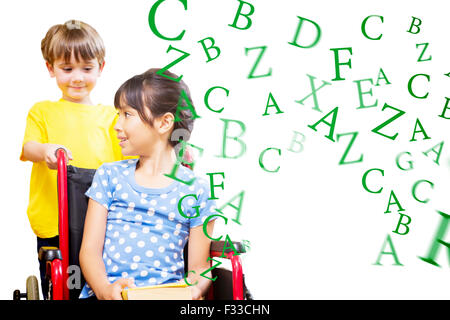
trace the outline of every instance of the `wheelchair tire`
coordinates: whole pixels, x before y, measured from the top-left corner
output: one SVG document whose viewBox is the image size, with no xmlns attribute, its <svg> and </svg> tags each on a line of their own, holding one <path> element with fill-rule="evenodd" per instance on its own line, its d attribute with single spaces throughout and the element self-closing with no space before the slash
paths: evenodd
<svg viewBox="0 0 450 320">
<path fill-rule="evenodd" d="M 29 276 L 26 281 L 26 292 L 27 300 L 39 300 L 39 287 L 37 278 L 34 276 Z"/>
</svg>

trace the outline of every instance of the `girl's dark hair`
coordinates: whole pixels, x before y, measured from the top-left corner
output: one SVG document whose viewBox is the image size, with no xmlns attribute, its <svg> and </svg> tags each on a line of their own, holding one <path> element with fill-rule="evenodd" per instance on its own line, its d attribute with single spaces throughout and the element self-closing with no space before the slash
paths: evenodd
<svg viewBox="0 0 450 320">
<path fill-rule="evenodd" d="M 175 117 L 176 113 L 181 121 L 175 121 L 173 131 L 179 129 L 185 129 L 189 134 L 193 131 L 194 116 L 189 108 L 185 108 L 190 104 L 190 108 L 194 108 L 188 86 L 181 80 L 177 82 L 157 73 L 162 69 L 153 68 L 141 74 L 134 76 L 121 85 L 115 95 L 114 104 L 117 109 L 121 109 L 122 106 L 126 105 L 136 110 L 143 121 L 153 126 L 153 120 L 169 112 Z M 166 70 L 161 73 L 173 79 L 178 78 L 178 76 Z M 178 140 L 173 141 L 169 137 L 169 142 L 173 147 L 178 144 Z M 149 108 L 151 114 L 149 117 L 144 108 Z M 182 134 L 184 140 L 187 141 L 190 137 Z M 185 95 L 180 95 L 183 90 Z M 178 106 L 182 107 L 177 112 Z"/>
</svg>

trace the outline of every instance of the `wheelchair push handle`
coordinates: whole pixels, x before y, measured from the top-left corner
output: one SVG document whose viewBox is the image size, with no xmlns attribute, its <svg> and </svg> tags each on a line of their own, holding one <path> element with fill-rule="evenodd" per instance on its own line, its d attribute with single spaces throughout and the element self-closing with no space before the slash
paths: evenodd
<svg viewBox="0 0 450 320">
<path fill-rule="evenodd" d="M 61 252 L 62 260 L 62 284 L 66 284 L 67 280 L 68 261 L 69 253 L 68 254 L 69 248 L 68 239 L 69 235 L 68 224 L 68 205 L 67 182 L 67 163 L 68 159 L 67 150 L 61 147 L 56 150 L 57 158 L 57 177 L 58 199 L 59 244 L 59 248 Z M 64 300 L 69 300 L 69 291 L 67 285 L 63 285 L 62 294 Z"/>
</svg>

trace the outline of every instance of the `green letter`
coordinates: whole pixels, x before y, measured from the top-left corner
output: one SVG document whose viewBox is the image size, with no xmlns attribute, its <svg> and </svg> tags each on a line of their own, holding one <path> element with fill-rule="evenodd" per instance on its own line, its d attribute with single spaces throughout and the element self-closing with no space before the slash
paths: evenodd
<svg viewBox="0 0 450 320">
<path fill-rule="evenodd" d="M 213 238 L 208 234 L 207 229 L 207 225 L 211 219 L 215 217 L 219 218 L 219 217 L 225 220 L 225 225 L 227 225 L 228 219 L 222 215 L 216 214 L 212 215 L 211 215 L 206 218 L 203 224 L 203 231 L 206 237 L 214 241 L 221 241 L 219 240 L 223 237 L 221 236 L 217 238 Z"/>
<path fill-rule="evenodd" d="M 386 211 L 383 213 L 390 213 L 390 205 L 394 204 L 398 206 L 398 211 L 405 211 L 405 209 L 403 209 L 395 194 L 393 190 L 391 190 L 391 193 L 390 193 L 388 205 Z M 394 202 L 391 202 L 392 197 L 394 200 Z"/>
<path fill-rule="evenodd" d="M 194 197 L 196 201 L 198 199 L 196 194 L 187 194 L 180 198 L 180 199 L 178 202 L 178 212 L 185 218 L 190 219 L 195 218 L 200 216 L 200 214 L 199 210 L 200 206 L 192 206 L 192 208 L 195 208 L 196 212 L 197 213 L 193 216 L 192 217 L 185 214 L 184 213 L 182 209 L 182 201 L 187 197 Z"/>
<path fill-rule="evenodd" d="M 228 26 L 233 27 L 237 29 L 244 30 L 246 30 L 250 28 L 252 24 L 252 20 L 248 17 L 251 16 L 254 12 L 254 6 L 250 3 L 241 0 L 237 0 L 239 1 L 239 6 L 233 22 L 233 23 L 228 25 Z M 238 21 L 240 16 L 241 16 L 245 17 L 247 21 L 247 25 L 244 27 L 238 27 L 237 24 Z M 244 3 L 250 7 L 250 12 L 244 15 L 241 11 L 243 7 Z"/>
<path fill-rule="evenodd" d="M 422 58 L 429 44 L 430 43 L 423 43 L 419 44 L 416 44 L 416 48 L 418 48 L 418 47 L 423 45 L 424 47 L 419 57 L 418 62 L 430 61 L 432 59 L 431 55 L 427 58 L 424 60 L 422 60 Z"/>
<path fill-rule="evenodd" d="M 167 78 L 176 82 L 178 82 L 182 79 L 182 75 L 177 78 L 173 78 L 169 76 L 164 74 L 164 71 L 168 70 L 171 67 L 175 65 L 189 56 L 190 54 L 179 49 L 172 47 L 172 45 L 169 45 L 168 50 L 165 52 L 167 53 L 173 49 L 179 52 L 184 54 L 179 58 L 175 60 L 169 64 L 162 68 L 156 72 L 157 74 Z"/>
<path fill-rule="evenodd" d="M 218 276 L 214 277 L 215 278 L 211 278 L 205 275 L 213 269 L 217 267 L 222 264 L 222 262 L 214 260 L 214 258 L 208 257 L 207 259 L 207 263 L 208 262 L 212 260 L 213 261 L 217 263 L 211 267 L 200 274 L 203 277 L 212 281 L 214 281 L 216 280 Z"/>
<path fill-rule="evenodd" d="M 232 219 L 232 220 L 240 225 L 240 217 L 242 206 L 244 194 L 245 194 L 244 191 L 241 191 L 240 193 L 235 196 L 222 206 L 221 208 L 215 210 L 218 212 L 222 214 L 223 214 L 222 210 L 226 207 L 229 206 L 236 210 L 236 219 Z M 239 197 L 239 205 L 237 206 L 233 205 L 232 202 Z"/>
<path fill-rule="evenodd" d="M 445 116 L 446 110 L 450 109 L 450 107 L 448 107 L 448 106 L 450 99 L 450 98 L 446 97 L 445 96 L 446 102 L 446 103 L 443 110 L 441 115 L 438 116 L 445 119 L 450 119 L 450 118 Z"/>
<path fill-rule="evenodd" d="M 435 260 L 436 257 L 439 251 L 440 245 L 446 246 L 448 251 L 449 265 L 450 263 L 450 243 L 444 241 L 443 239 L 445 235 L 448 224 L 450 219 L 450 215 L 444 213 L 439 211 L 437 211 L 442 217 L 440 225 L 436 233 L 435 238 L 435 242 L 431 245 L 430 249 L 426 258 L 420 257 L 419 258 L 424 261 L 433 265 L 440 267 L 440 266 Z"/>
<path fill-rule="evenodd" d="M 388 80 L 383 70 L 382 69 L 381 67 L 378 75 L 377 81 L 375 85 L 375 86 L 379 86 L 379 80 L 382 79 L 386 82 L 386 86 L 387 85 L 391 84 Z M 382 77 L 379 76 L 382 75 Z"/>
<path fill-rule="evenodd" d="M 339 143 L 339 138 L 342 136 L 351 135 L 350 141 L 345 151 L 340 160 L 339 165 L 345 164 L 349 164 L 361 162 L 363 161 L 363 153 L 358 160 L 348 161 L 350 162 L 345 162 L 345 160 L 358 134 L 358 132 L 349 132 L 351 133 L 337 134 L 337 140 Z"/>
<path fill-rule="evenodd" d="M 416 193 L 416 189 L 419 184 L 423 182 L 427 182 L 431 187 L 432 189 L 434 188 L 434 184 L 431 182 L 427 180 L 419 180 L 413 185 L 412 190 L 412 196 L 415 197 L 413 198 L 419 202 L 424 203 L 430 202 L 428 201 L 431 199 L 420 200 L 417 198 Z"/>
<path fill-rule="evenodd" d="M 259 164 L 260 166 L 264 171 L 274 173 L 279 171 L 280 167 L 279 165 L 275 170 L 270 170 L 266 168 L 265 167 L 263 163 L 263 158 L 265 153 L 269 150 L 277 150 L 279 155 L 281 155 L 281 150 L 277 148 L 268 148 L 261 152 L 259 159 Z"/>
<path fill-rule="evenodd" d="M 219 47 L 215 46 L 214 47 L 215 42 L 214 38 L 210 37 L 208 37 L 198 41 L 199 44 L 200 42 L 202 46 L 204 51 L 207 56 L 208 60 L 205 62 L 207 63 L 219 57 L 221 52 Z M 215 56 L 216 57 L 211 57 L 209 53 L 210 48 L 211 49 L 214 49 L 216 53 Z M 211 43 L 210 47 L 207 47 L 204 42 L 205 40 L 209 40 Z"/>
<path fill-rule="evenodd" d="M 222 107 L 221 109 L 217 110 L 211 108 L 209 104 L 209 96 L 212 91 L 219 88 L 225 91 L 227 98 L 229 94 L 229 90 L 223 87 L 218 86 L 214 86 L 209 89 L 208 90 L 205 94 L 204 101 L 205 104 L 208 109 L 214 112 L 220 113 L 222 112 L 224 108 Z"/>
<path fill-rule="evenodd" d="M 298 16 L 296 17 L 299 18 L 299 23 L 298 23 L 296 32 L 294 38 L 292 41 L 287 43 L 290 44 L 300 48 L 311 48 L 315 46 L 319 41 L 321 36 L 321 30 L 318 24 L 311 20 Z M 313 42 L 309 45 L 302 46 L 297 43 L 298 37 L 300 33 L 301 27 L 303 23 L 303 21 L 305 21 L 309 22 L 316 28 L 317 32 L 316 38 L 315 38 Z"/>
<path fill-rule="evenodd" d="M 410 141 L 416 141 L 415 136 L 416 133 L 421 132 L 424 136 L 423 140 L 431 139 L 430 138 L 426 133 L 418 117 L 416 120 L 415 128 L 414 129 L 413 136 Z M 420 128 L 420 130 L 416 130 L 417 128 L 418 125 Z"/>
<path fill-rule="evenodd" d="M 196 285 L 198 282 L 197 280 L 196 282 L 192 284 L 189 282 L 188 282 L 187 278 L 188 274 L 192 272 L 193 273 L 195 274 L 195 271 L 193 270 L 189 270 L 191 271 L 186 272 L 184 276 L 184 280 L 187 285 L 190 286 Z"/>
<path fill-rule="evenodd" d="M 417 96 L 412 90 L 412 83 L 415 78 L 419 76 L 423 76 L 427 78 L 428 82 L 430 82 L 430 76 L 426 74 L 417 74 L 413 76 L 412 76 L 408 82 L 408 92 L 414 97 L 418 99 L 426 99 L 429 93 L 428 91 L 424 96 Z"/>
<path fill-rule="evenodd" d="M 399 213 L 400 217 L 395 231 L 392 232 L 399 234 L 400 235 L 405 235 L 409 233 L 409 229 L 408 225 L 411 223 L 411 219 L 408 215 L 401 213 Z M 400 225 L 403 225 L 406 229 L 404 233 L 400 233 L 399 230 Z M 403 217 L 406 217 L 408 220 L 408 222 L 404 223 L 402 223 Z"/>
<path fill-rule="evenodd" d="M 166 0 L 157 0 L 153 6 L 152 6 L 148 16 L 148 20 L 150 28 L 155 35 L 160 38 L 164 40 L 180 40 L 184 37 L 185 30 L 184 30 L 176 37 L 172 38 L 166 37 L 159 32 L 156 26 L 155 19 L 156 12 L 160 4 Z M 183 5 L 185 10 L 187 10 L 187 0 L 179 0 Z"/>
<path fill-rule="evenodd" d="M 221 175 L 223 178 L 224 179 L 225 177 L 224 172 L 216 172 L 212 173 L 206 173 L 210 178 L 210 194 L 211 194 L 210 198 L 207 199 L 210 200 L 215 200 L 220 199 L 216 197 L 214 191 L 214 187 L 221 187 L 222 190 L 224 190 L 224 182 L 220 183 L 222 184 L 215 185 L 213 180 L 213 176 L 217 174 L 217 175 Z"/>
<path fill-rule="evenodd" d="M 339 56 L 338 54 L 339 50 L 346 50 L 350 52 L 350 55 L 352 55 L 352 48 L 350 47 L 347 47 L 343 48 L 332 48 L 329 50 L 333 51 L 334 55 L 335 67 L 335 71 L 336 75 L 334 79 L 332 79 L 332 81 L 336 81 L 345 80 L 345 78 L 341 78 L 340 74 L 340 70 L 339 66 L 342 65 L 347 65 L 351 70 L 351 59 L 350 59 L 346 62 L 339 62 Z"/>
<path fill-rule="evenodd" d="M 383 128 L 387 125 L 403 115 L 405 112 L 399 109 L 397 109 L 385 103 L 382 109 L 383 112 L 386 108 L 387 107 L 396 110 L 398 113 L 372 130 L 372 132 L 379 134 L 389 139 L 394 140 L 395 140 L 398 134 L 397 132 L 394 136 L 388 136 L 384 134 L 379 132 L 379 130 Z"/>
<path fill-rule="evenodd" d="M 248 79 L 266 77 L 271 76 L 272 72 L 272 70 L 270 67 L 269 70 L 266 74 L 262 75 L 256 75 L 255 77 L 254 73 L 265 51 L 267 47 L 268 46 L 259 46 L 261 47 L 245 48 L 245 51 L 246 57 L 249 50 L 257 49 L 261 49 L 261 51 L 256 60 L 255 63 L 248 76 Z"/>
<path fill-rule="evenodd" d="M 360 106 L 356 109 L 360 109 L 373 107 L 377 106 L 378 100 L 379 99 L 376 100 L 374 104 L 368 105 L 364 105 L 363 99 L 363 95 L 366 94 L 373 96 L 372 91 L 372 89 L 363 92 L 361 88 L 361 82 L 364 81 L 369 81 L 372 86 L 373 82 L 372 79 L 368 78 L 370 79 L 364 79 L 352 81 L 355 82 L 357 85 L 359 98 Z"/>
<path fill-rule="evenodd" d="M 400 170 L 407 171 L 412 170 L 413 168 L 413 162 L 411 161 L 407 161 L 408 165 L 409 163 L 409 168 L 404 168 L 400 166 L 399 161 L 401 155 L 404 154 L 409 154 L 407 155 L 411 156 L 411 153 L 407 152 L 403 152 L 399 154 L 398 154 L 396 158 L 396 162 L 397 166 Z"/>
<path fill-rule="evenodd" d="M 374 168 L 367 170 L 364 174 L 362 178 L 362 184 L 364 189 L 370 193 L 381 193 L 383 189 L 383 187 L 380 187 L 380 189 L 376 191 L 370 190 L 367 186 L 366 182 L 367 176 L 371 171 L 377 171 L 381 172 L 382 176 L 384 176 L 384 170 L 377 168 Z"/>
<path fill-rule="evenodd" d="M 180 144 L 182 145 L 178 154 L 176 154 L 177 158 L 177 160 L 173 167 L 173 168 L 170 174 L 163 174 L 166 176 L 180 182 L 189 185 L 193 185 L 191 184 L 195 181 L 195 177 L 188 181 L 185 181 L 176 177 L 176 174 L 181 163 L 187 164 L 191 166 L 192 170 L 194 168 L 195 162 L 195 161 L 190 162 L 186 162 L 183 158 L 184 153 L 188 145 L 193 147 L 199 150 L 199 156 L 201 157 L 203 153 L 203 149 L 192 144 L 188 143 L 183 140 L 180 140 Z"/>
<path fill-rule="evenodd" d="M 200 118 L 196 112 L 194 107 L 192 105 L 188 96 L 184 89 L 182 89 L 180 95 L 176 111 L 175 113 L 174 122 L 177 122 L 182 121 L 187 119 L 191 119 L 193 120 L 197 118 Z M 190 111 L 190 115 L 182 112 L 182 118 L 180 118 L 180 111 L 182 110 L 188 110 Z M 183 99 L 187 103 L 183 104 Z"/>
<path fill-rule="evenodd" d="M 436 154 L 436 159 L 434 161 L 438 166 L 439 164 L 439 160 L 444 143 L 444 141 L 442 141 L 442 142 L 436 145 L 430 149 L 422 153 L 428 157 L 428 153 L 431 151 Z M 439 149 L 437 150 L 434 149 L 437 147 L 439 146 Z"/>
<path fill-rule="evenodd" d="M 315 105 L 313 109 L 314 110 L 318 110 L 316 111 L 322 112 L 319 108 L 318 102 L 316 94 L 317 91 L 326 85 L 331 85 L 331 83 L 327 82 L 322 80 L 322 85 L 318 88 L 316 90 L 314 83 L 315 77 L 307 74 L 307 75 L 309 78 L 312 91 L 311 93 L 304 98 L 300 100 L 298 100 L 294 101 L 303 105 L 303 103 L 306 99 L 312 95 L 313 96 L 314 104 Z"/>
<path fill-rule="evenodd" d="M 230 238 L 228 234 L 227 233 L 226 237 L 223 250 L 222 253 L 221 258 L 225 258 L 226 257 L 225 252 L 227 249 L 231 249 L 234 253 L 233 257 L 234 256 L 239 255 L 239 254 L 234 246 L 234 245 Z M 229 245 L 228 246 L 225 244 L 229 243 Z"/>
<path fill-rule="evenodd" d="M 365 27 L 367 20 L 372 17 L 376 17 L 380 18 L 380 19 L 383 24 L 384 20 L 383 16 L 375 15 L 371 15 L 367 17 L 363 20 L 361 27 L 361 30 L 363 34 L 367 39 L 372 40 L 380 40 L 382 36 L 382 34 L 375 38 L 368 36 L 366 32 Z"/>
<path fill-rule="evenodd" d="M 303 152 L 303 146 L 302 142 L 304 142 L 305 138 L 305 136 L 301 133 L 294 130 L 294 136 L 291 142 L 291 144 L 288 150 L 289 151 L 297 153 L 300 153 L 302 150 Z M 298 151 L 295 151 L 294 149 L 294 145 L 296 144 L 300 145 L 300 147 Z M 297 135 L 301 135 L 302 136 L 302 140 L 300 141 L 296 140 Z"/>
<path fill-rule="evenodd" d="M 238 138 L 242 137 L 245 132 L 246 128 L 244 123 L 240 121 L 236 120 L 226 119 L 219 119 L 223 121 L 224 121 L 224 127 L 222 145 L 222 154 L 217 156 L 218 157 L 223 158 L 236 159 L 240 157 L 245 153 L 246 149 L 246 144 L 240 139 Z M 228 156 L 226 152 L 227 140 L 231 139 L 239 143 L 241 147 L 241 150 L 239 154 L 235 156 Z M 229 122 L 233 122 L 238 124 L 240 126 L 241 132 L 238 136 L 232 137 L 231 137 L 227 135 L 228 127 Z"/>
<path fill-rule="evenodd" d="M 277 111 L 276 114 L 279 114 L 284 112 L 280 110 L 271 92 L 269 92 L 269 95 L 268 100 L 266 105 L 265 114 L 264 112 L 263 116 L 269 115 L 268 110 L 269 107 L 275 107 Z M 272 104 L 269 105 L 269 102 L 272 101 Z"/>
<path fill-rule="evenodd" d="M 338 111 L 338 107 L 335 108 L 313 125 L 308 125 L 308 127 L 309 127 L 315 131 L 317 131 L 316 128 L 317 125 L 322 122 L 329 126 L 330 126 L 329 134 L 326 136 L 324 137 L 326 137 L 333 142 L 335 142 L 335 140 L 333 138 L 334 131 L 337 117 Z M 330 123 L 325 121 L 325 120 L 331 113 L 332 115 L 332 122 Z"/>
<path fill-rule="evenodd" d="M 403 266 L 399 261 L 394 247 L 391 239 L 389 234 L 388 234 L 386 239 L 384 243 L 383 242 L 382 250 L 379 255 L 376 262 L 375 261 L 374 265 L 382 265 L 380 262 L 382 254 L 383 255 L 388 254 L 393 256 L 395 263 L 394 265 Z M 383 251 L 388 243 L 391 250 L 392 251 Z"/>
<path fill-rule="evenodd" d="M 422 22 L 419 18 L 413 17 L 412 16 L 413 20 L 410 26 L 410 28 L 407 32 L 414 34 L 418 34 L 420 31 L 419 25 L 420 26 Z M 416 32 L 412 32 L 413 27 L 416 27 L 417 31 Z M 415 24 L 416 19 L 418 22 L 418 24 Z"/>
</svg>

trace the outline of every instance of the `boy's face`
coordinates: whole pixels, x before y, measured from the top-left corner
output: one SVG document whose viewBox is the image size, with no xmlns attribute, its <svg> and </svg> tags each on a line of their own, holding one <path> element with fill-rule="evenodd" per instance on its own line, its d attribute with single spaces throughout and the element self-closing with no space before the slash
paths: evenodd
<svg viewBox="0 0 450 320">
<path fill-rule="evenodd" d="M 66 63 L 63 58 L 56 59 L 51 66 L 47 61 L 46 64 L 51 77 L 55 77 L 58 86 L 61 90 L 63 94 L 63 99 L 76 103 L 91 104 L 90 93 L 95 86 L 97 79 L 101 74 L 104 64 L 99 65 L 97 58 L 88 61 L 81 60 L 77 62 L 73 54 L 72 55 L 69 63 Z"/>
</svg>

